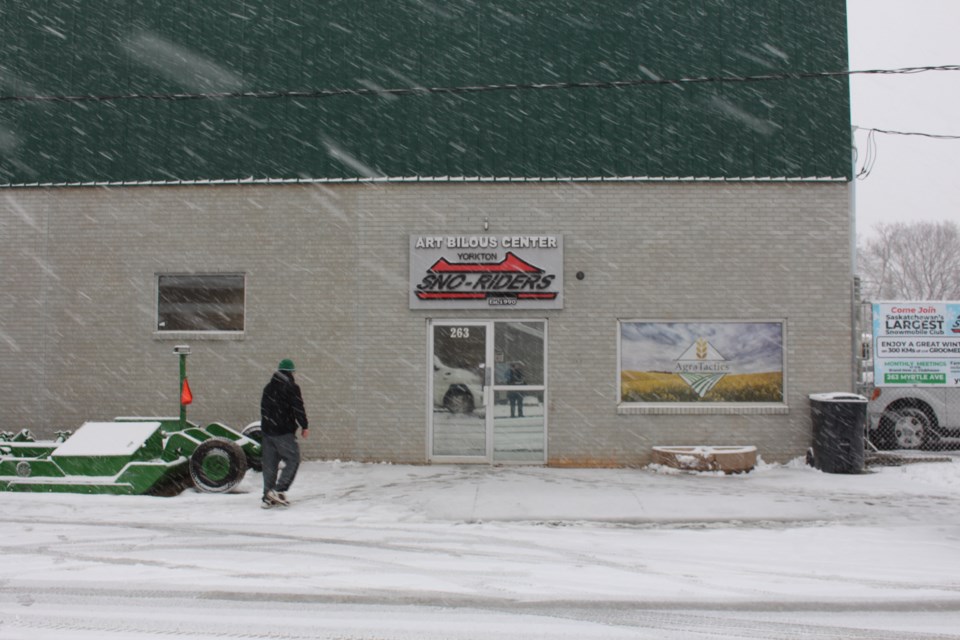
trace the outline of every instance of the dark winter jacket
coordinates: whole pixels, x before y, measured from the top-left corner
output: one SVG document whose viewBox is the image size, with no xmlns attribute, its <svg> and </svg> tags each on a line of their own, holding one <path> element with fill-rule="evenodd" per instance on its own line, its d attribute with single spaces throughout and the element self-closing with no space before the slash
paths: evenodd
<svg viewBox="0 0 960 640">
<path fill-rule="evenodd" d="M 512 385 L 521 385 L 525 384 L 525 380 L 523 372 L 519 367 L 511 367 L 507 373 L 507 384 Z"/>
<path fill-rule="evenodd" d="M 298 427 L 307 430 L 308 422 L 300 389 L 290 372 L 277 371 L 264 388 L 261 401 L 261 429 L 264 434 L 273 436 L 296 433 Z"/>
</svg>

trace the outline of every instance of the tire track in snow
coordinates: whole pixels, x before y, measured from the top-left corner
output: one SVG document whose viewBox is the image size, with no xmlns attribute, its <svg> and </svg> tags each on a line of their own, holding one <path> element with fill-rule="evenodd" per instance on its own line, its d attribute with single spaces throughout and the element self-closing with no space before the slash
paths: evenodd
<svg viewBox="0 0 960 640">
<path fill-rule="evenodd" d="M 670 640 L 720 640 L 738 638 L 790 640 L 956 640 L 960 635 L 877 629 L 799 619 L 804 616 L 824 616 L 824 612 L 845 610 L 837 603 L 809 604 L 798 610 L 796 604 L 737 607 L 706 605 L 700 610 L 692 603 L 641 606 L 620 602 L 538 603 L 499 602 L 483 599 L 436 600 L 422 594 L 405 603 L 357 598 L 302 596 L 294 594 L 96 589 L 73 590 L 65 586 L 36 590 L 29 601 L 14 601 L 12 589 L 0 587 L 0 640 L 14 640 L 43 637 L 136 640 L 154 638 L 175 638 L 235 640 L 311 640 L 315 639 L 412 640 L 477 638 L 477 628 L 457 622 L 465 614 L 500 620 L 507 626 L 495 635 L 503 640 L 555 637 L 585 640 L 613 640 L 620 638 Z M 537 630 L 555 628 L 566 622 L 574 634 L 541 635 Z M 383 631 L 382 616 L 405 622 L 393 630 Z M 948 611 L 960 611 L 960 602 L 952 602 Z M 888 603 L 875 603 L 877 610 L 887 610 Z"/>
</svg>

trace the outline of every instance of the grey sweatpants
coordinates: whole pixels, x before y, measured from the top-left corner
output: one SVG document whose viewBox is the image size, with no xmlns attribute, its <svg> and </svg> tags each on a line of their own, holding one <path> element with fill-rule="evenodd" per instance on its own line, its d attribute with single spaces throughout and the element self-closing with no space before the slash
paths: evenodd
<svg viewBox="0 0 960 640">
<path fill-rule="evenodd" d="M 263 434 L 261 443 L 262 449 L 262 469 L 264 494 L 271 490 L 279 492 L 287 492 L 294 481 L 300 462 L 300 452 L 296 434 L 290 434 L 275 436 Z M 284 466 L 280 469 L 281 460 Z"/>
</svg>

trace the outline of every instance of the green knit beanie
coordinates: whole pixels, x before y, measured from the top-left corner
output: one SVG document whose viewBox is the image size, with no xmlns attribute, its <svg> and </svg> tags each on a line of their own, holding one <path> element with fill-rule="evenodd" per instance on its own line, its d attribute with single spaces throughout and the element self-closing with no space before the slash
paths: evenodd
<svg viewBox="0 0 960 640">
<path fill-rule="evenodd" d="M 278 370 L 281 371 L 295 372 L 296 369 L 293 360 L 286 358 L 281 360 L 278 366 Z"/>
</svg>

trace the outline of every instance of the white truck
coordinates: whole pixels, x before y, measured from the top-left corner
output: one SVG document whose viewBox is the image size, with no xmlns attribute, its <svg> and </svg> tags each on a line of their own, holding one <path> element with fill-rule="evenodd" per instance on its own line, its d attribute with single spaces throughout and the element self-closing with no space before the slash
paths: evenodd
<svg viewBox="0 0 960 640">
<path fill-rule="evenodd" d="M 879 449 L 960 449 L 960 302 L 918 302 L 884 301 L 865 305 L 861 315 L 861 327 L 871 327 L 861 346 L 861 391 L 868 399 L 869 441 Z"/>
<path fill-rule="evenodd" d="M 869 440 L 879 449 L 960 449 L 960 389 L 948 389 L 930 390 L 921 388 L 875 387 L 868 397 L 869 427 Z"/>
</svg>

